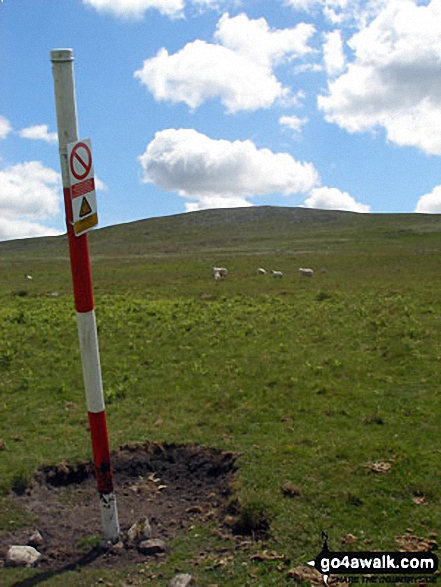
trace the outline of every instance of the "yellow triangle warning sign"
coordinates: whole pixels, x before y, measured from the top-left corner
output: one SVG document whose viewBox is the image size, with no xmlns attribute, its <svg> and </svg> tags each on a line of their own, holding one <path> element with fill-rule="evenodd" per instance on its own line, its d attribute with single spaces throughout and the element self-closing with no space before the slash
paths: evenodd
<svg viewBox="0 0 441 587">
<path fill-rule="evenodd" d="M 86 216 L 92 212 L 92 210 L 90 205 L 86 198 L 87 197 L 83 197 L 79 214 L 79 217 L 81 218 L 85 216 Z"/>
</svg>

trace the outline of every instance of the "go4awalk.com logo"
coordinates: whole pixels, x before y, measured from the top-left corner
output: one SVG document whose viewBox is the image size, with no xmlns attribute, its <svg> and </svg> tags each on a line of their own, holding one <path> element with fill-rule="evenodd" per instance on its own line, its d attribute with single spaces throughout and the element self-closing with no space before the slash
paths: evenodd
<svg viewBox="0 0 441 587">
<path fill-rule="evenodd" d="M 422 576 L 426 583 L 435 582 L 437 577 L 434 575 L 438 569 L 438 557 L 433 553 L 428 551 L 422 552 L 335 552 L 330 551 L 327 542 L 328 537 L 327 532 L 322 532 L 323 544 L 321 552 L 312 560 L 306 563 L 322 573 L 325 584 L 328 584 L 329 575 L 356 575 L 345 581 L 349 583 L 385 583 L 400 582 L 407 583 L 418 582 Z M 394 575 L 399 577 L 386 577 L 386 575 Z M 363 578 L 356 576 L 363 574 Z"/>
</svg>

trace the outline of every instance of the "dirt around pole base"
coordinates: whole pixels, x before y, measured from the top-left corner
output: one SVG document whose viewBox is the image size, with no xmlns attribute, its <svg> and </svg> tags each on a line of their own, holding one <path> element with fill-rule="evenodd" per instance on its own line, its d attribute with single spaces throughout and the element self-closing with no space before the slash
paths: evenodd
<svg viewBox="0 0 441 587">
<path fill-rule="evenodd" d="M 236 454 L 194 445 L 147 443 L 126 444 L 111 454 L 122 541 L 115 546 L 100 544 L 101 528 L 99 499 L 91 461 L 75 464 L 66 463 L 44 467 L 38 471 L 30 487 L 20 495 L 12 494 L 13 499 L 37 519 L 33 526 L 0 535 L 0 558 L 4 561 L 10 545 L 27 545 L 36 529 L 43 539 L 37 547 L 42 556 L 36 565 L 43 570 L 54 570 L 64 567 L 75 568 L 86 565 L 97 568 L 120 567 L 145 561 L 146 557 L 127 536 L 128 530 L 140 519 L 147 518 L 150 524 L 152 537 L 167 543 L 191 524 L 220 519 L 223 508 L 231 494 L 230 485 L 235 471 Z M 158 556 L 167 556 L 165 552 Z"/>
</svg>

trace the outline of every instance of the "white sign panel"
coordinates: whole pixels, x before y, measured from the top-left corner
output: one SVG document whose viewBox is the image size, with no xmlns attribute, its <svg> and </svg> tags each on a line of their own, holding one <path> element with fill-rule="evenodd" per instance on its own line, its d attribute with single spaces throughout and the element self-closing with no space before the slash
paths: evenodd
<svg viewBox="0 0 441 587">
<path fill-rule="evenodd" d="M 98 224 L 96 196 L 95 187 L 91 145 L 90 139 L 84 139 L 67 145 L 68 152 L 69 172 L 71 191 L 73 218 L 73 223 L 75 235 L 78 236 L 85 233 Z"/>
</svg>

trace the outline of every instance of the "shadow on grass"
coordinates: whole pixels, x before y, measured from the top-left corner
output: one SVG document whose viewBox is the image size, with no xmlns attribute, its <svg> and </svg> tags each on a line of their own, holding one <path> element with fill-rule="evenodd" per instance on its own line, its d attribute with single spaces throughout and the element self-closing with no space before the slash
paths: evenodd
<svg viewBox="0 0 441 587">
<path fill-rule="evenodd" d="M 95 547 L 83 556 L 77 561 L 56 569 L 46 571 L 32 577 L 30 577 L 22 581 L 19 581 L 13 584 L 12 587 L 33 587 L 42 583 L 54 577 L 70 571 L 75 571 L 84 567 L 85 567 L 93 562 L 107 551 L 101 547 Z"/>
</svg>

